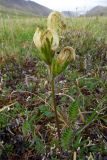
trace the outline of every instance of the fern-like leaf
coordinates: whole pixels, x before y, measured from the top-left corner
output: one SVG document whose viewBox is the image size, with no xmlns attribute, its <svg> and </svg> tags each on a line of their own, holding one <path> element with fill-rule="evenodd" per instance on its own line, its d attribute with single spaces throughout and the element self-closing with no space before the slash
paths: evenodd
<svg viewBox="0 0 107 160">
<path fill-rule="evenodd" d="M 72 133 L 71 129 L 66 129 L 62 134 L 61 141 L 61 145 L 64 150 L 68 150 L 72 140 Z"/>
<path fill-rule="evenodd" d="M 69 119 L 73 121 L 75 121 L 77 119 L 78 115 L 78 105 L 77 101 L 75 101 L 70 105 L 69 110 Z"/>
<path fill-rule="evenodd" d="M 40 138 L 36 136 L 35 139 L 35 149 L 38 154 L 44 154 L 45 152 L 45 146 L 41 139 Z"/>
</svg>

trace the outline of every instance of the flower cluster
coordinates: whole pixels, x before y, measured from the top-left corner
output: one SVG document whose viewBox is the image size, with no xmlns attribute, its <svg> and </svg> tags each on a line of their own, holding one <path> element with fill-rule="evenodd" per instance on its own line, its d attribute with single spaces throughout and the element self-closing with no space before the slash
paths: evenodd
<svg viewBox="0 0 107 160">
<path fill-rule="evenodd" d="M 66 26 L 65 23 L 64 17 L 58 12 L 53 12 L 48 16 L 47 23 L 47 29 L 44 31 L 42 31 L 38 28 L 37 28 L 35 33 L 33 39 L 35 45 L 38 50 L 38 57 L 42 60 L 49 66 L 50 66 L 52 74 L 55 77 L 59 75 L 68 65 L 71 61 L 75 60 L 75 50 L 71 47 L 68 46 L 63 48 L 59 54 L 57 55 L 55 54 L 57 49 L 59 46 L 59 31 L 65 29 Z"/>
</svg>

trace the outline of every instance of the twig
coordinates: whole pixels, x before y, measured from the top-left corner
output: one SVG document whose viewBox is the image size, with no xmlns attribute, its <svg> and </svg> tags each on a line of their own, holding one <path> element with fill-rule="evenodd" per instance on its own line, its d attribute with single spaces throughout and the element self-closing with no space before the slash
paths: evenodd
<svg viewBox="0 0 107 160">
<path fill-rule="evenodd" d="M 3 107 L 3 108 L 0 109 L 0 112 L 4 111 L 6 109 L 10 110 L 10 107 L 16 104 L 18 102 L 15 102 L 11 104 Z"/>
<path fill-rule="evenodd" d="M 74 151 L 73 158 L 73 160 L 76 160 L 77 155 L 76 151 Z"/>
<path fill-rule="evenodd" d="M 64 96 L 65 96 L 72 100 L 74 103 L 75 99 L 74 98 L 67 94 L 63 93 L 58 93 L 55 95 Z"/>
</svg>

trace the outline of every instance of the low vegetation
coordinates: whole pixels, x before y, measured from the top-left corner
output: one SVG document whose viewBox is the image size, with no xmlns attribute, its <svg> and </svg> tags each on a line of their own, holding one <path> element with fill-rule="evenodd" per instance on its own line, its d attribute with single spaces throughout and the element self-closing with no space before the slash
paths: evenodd
<svg viewBox="0 0 107 160">
<path fill-rule="evenodd" d="M 55 99 L 57 107 L 57 111 L 60 133 L 60 148 L 59 145 L 55 116 L 51 98 L 51 87 L 49 82 L 47 65 L 37 57 L 39 53 L 33 42 L 33 36 L 38 26 L 41 30 L 45 30 L 47 27 L 46 18 L 37 18 L 17 16 L 13 17 L 8 16 L 4 17 L 0 16 L 0 21 L 0 160 L 11 160 L 15 159 L 26 160 L 43 160 L 41 159 L 50 160 L 71 160 L 107 160 L 107 33 L 107 17 L 85 17 L 66 19 L 67 27 L 60 36 L 59 45 L 55 53 L 59 55 L 62 49 L 67 46 L 75 48 L 76 58 L 75 62 L 69 64 L 69 65 L 65 71 L 55 78 Z"/>
</svg>

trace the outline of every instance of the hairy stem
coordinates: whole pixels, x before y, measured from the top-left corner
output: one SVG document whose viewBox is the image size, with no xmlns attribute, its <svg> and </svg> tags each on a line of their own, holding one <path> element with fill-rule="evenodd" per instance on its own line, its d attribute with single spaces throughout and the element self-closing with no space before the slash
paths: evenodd
<svg viewBox="0 0 107 160">
<path fill-rule="evenodd" d="M 62 150 L 61 147 L 61 138 L 60 129 L 58 115 L 56 103 L 55 94 L 55 80 L 52 73 L 51 69 L 51 65 L 47 67 L 50 67 L 48 68 L 49 70 L 48 69 L 49 73 L 49 78 L 51 86 L 52 96 L 52 106 L 54 110 L 55 115 L 55 119 L 57 130 L 59 145 L 60 154 Z"/>
<path fill-rule="evenodd" d="M 53 79 L 52 77 L 51 82 L 52 96 L 52 100 L 55 114 L 55 117 L 57 130 L 59 141 L 60 144 L 60 139 L 61 137 L 60 132 L 59 121 L 58 117 L 56 104 L 55 95 L 54 82 L 54 77 Z"/>
</svg>

